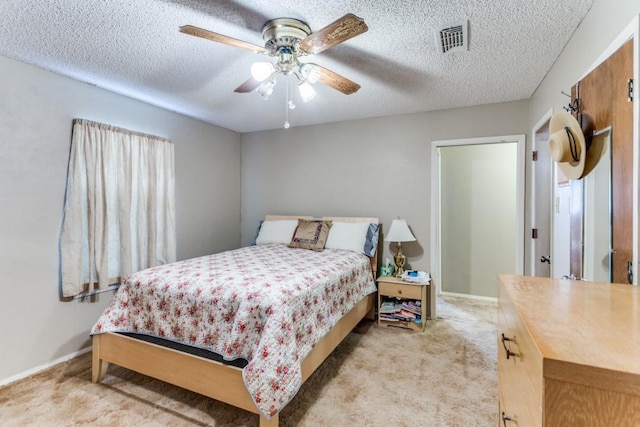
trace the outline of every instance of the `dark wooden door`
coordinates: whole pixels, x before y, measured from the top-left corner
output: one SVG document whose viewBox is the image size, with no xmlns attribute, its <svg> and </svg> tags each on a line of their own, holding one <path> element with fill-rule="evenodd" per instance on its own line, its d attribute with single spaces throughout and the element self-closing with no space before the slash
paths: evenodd
<svg viewBox="0 0 640 427">
<path fill-rule="evenodd" d="M 585 130 L 593 129 L 598 131 L 612 125 L 611 153 L 612 157 L 612 215 L 613 281 L 619 283 L 629 283 L 628 264 L 632 261 L 633 253 L 632 239 L 633 231 L 633 195 L 632 191 L 633 155 L 633 105 L 628 98 L 628 81 L 633 78 L 633 40 L 631 39 L 579 82 L 576 93 L 580 101 L 578 118 Z"/>
</svg>

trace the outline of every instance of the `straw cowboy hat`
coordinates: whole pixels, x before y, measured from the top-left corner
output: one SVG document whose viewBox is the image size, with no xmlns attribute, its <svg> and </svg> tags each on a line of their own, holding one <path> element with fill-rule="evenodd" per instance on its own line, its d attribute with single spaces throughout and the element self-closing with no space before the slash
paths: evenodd
<svg viewBox="0 0 640 427">
<path fill-rule="evenodd" d="M 580 179 L 587 175 L 597 164 L 606 149 L 606 147 L 601 138 L 593 144 L 587 144 L 584 134 L 579 123 L 572 115 L 565 111 L 561 111 L 552 116 L 549 129 L 550 135 L 548 142 L 550 157 L 557 162 L 558 166 L 567 178 L 572 179 Z"/>
</svg>

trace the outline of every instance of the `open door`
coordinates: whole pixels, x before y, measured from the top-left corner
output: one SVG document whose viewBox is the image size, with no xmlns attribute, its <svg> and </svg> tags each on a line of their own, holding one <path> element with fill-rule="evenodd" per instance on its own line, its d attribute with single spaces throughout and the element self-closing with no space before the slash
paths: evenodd
<svg viewBox="0 0 640 427">
<path fill-rule="evenodd" d="M 532 255 L 531 264 L 531 276 L 551 277 L 551 266 L 553 259 L 551 251 L 552 233 L 551 219 L 552 215 L 552 179 L 553 163 L 549 153 L 547 142 L 549 138 L 549 122 L 552 114 L 550 110 L 533 129 L 532 178 L 532 207 L 531 220 L 532 224 L 531 237 L 531 251 Z"/>
<path fill-rule="evenodd" d="M 580 81 L 575 91 L 579 100 L 579 113 L 577 118 L 584 128 L 589 124 L 597 132 L 611 126 L 611 195 L 612 255 L 611 259 L 613 283 L 633 283 L 632 267 L 633 251 L 633 103 L 630 97 L 630 87 L 633 77 L 633 39 L 630 39 L 615 52 Z M 580 242 L 585 241 L 582 237 L 583 227 L 576 221 L 571 230 L 572 235 L 580 235 Z M 575 265 L 572 259 L 572 272 L 578 277 L 582 277 L 582 265 Z"/>
</svg>

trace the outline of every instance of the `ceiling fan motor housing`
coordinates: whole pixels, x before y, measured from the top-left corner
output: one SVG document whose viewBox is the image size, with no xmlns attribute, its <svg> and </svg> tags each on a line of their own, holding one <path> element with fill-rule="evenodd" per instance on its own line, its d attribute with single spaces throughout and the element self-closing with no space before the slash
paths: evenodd
<svg viewBox="0 0 640 427">
<path fill-rule="evenodd" d="M 299 20 L 292 18 L 279 18 L 268 21 L 263 28 L 263 38 L 265 42 L 265 48 L 271 51 L 274 56 L 282 54 L 289 55 L 300 55 L 304 54 L 298 47 L 299 42 L 311 34 L 311 29 L 307 24 Z"/>
</svg>

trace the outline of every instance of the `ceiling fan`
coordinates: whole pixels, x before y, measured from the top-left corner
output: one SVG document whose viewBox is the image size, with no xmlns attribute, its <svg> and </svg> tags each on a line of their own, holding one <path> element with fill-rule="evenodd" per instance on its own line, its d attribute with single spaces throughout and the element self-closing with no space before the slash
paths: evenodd
<svg viewBox="0 0 640 427">
<path fill-rule="evenodd" d="M 366 32 L 368 28 L 363 19 L 349 13 L 323 28 L 313 33 L 308 25 L 301 20 L 290 18 L 279 18 L 271 20 L 264 24 L 262 32 L 265 43 L 264 47 L 190 25 L 181 26 L 179 32 L 278 58 L 276 62 L 256 62 L 251 66 L 251 77 L 234 90 L 239 93 L 247 93 L 256 91 L 266 100 L 273 91 L 278 74 L 293 75 L 297 78 L 299 91 L 303 101 L 307 102 L 315 97 L 315 91 L 311 84 L 319 82 L 348 95 L 356 92 L 360 89 L 360 85 L 332 71 L 313 63 L 304 63 L 299 61 L 300 57 L 319 53 L 360 34 Z"/>
</svg>

